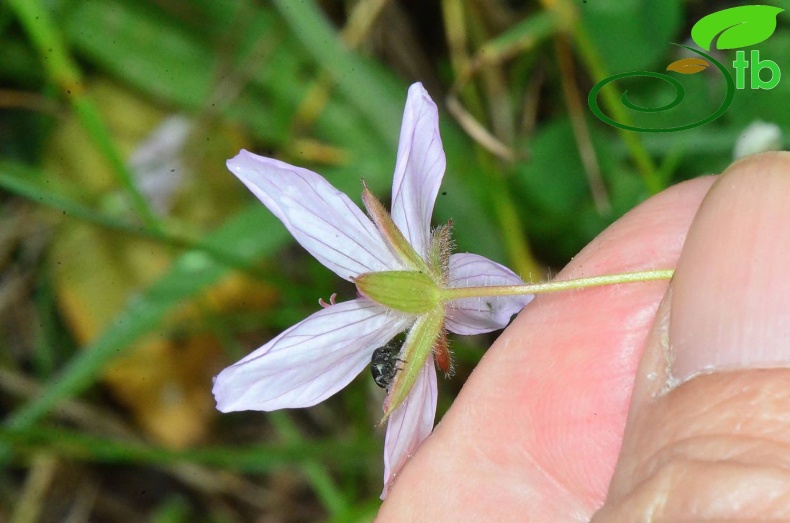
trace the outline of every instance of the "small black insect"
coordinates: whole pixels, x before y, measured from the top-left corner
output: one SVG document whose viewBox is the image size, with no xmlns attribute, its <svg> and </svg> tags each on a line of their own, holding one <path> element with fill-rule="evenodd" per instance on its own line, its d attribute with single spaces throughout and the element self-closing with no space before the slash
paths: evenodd
<svg viewBox="0 0 790 523">
<path fill-rule="evenodd" d="M 389 343 L 386 345 L 375 349 L 371 358 L 370 368 L 374 380 L 377 385 L 382 388 L 388 387 L 392 382 L 399 369 L 397 365 L 397 361 L 402 361 L 397 357 L 400 349 L 397 344 Z"/>
</svg>

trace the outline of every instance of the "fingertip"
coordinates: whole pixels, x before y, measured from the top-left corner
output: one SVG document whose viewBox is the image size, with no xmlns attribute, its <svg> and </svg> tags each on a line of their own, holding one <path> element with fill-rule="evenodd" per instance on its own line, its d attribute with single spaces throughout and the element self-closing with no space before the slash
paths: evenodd
<svg viewBox="0 0 790 523">
<path fill-rule="evenodd" d="M 724 172 L 705 198 L 690 228 L 672 285 L 673 291 L 669 336 L 673 377 L 681 382 L 697 374 L 724 369 L 790 366 L 790 323 L 787 318 L 790 307 L 790 278 L 786 277 L 790 258 L 790 152 L 773 152 L 750 156 L 736 162 Z"/>
</svg>

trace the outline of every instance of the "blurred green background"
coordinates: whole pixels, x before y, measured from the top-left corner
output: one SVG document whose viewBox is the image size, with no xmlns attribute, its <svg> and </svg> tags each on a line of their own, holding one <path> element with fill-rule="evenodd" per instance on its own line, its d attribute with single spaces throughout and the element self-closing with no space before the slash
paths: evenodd
<svg viewBox="0 0 790 523">
<path fill-rule="evenodd" d="M 212 375 L 317 309 L 317 299 L 338 291 L 340 300 L 351 298 L 355 290 L 303 252 L 282 227 L 227 171 L 223 162 L 243 147 L 315 170 L 359 201 L 361 178 L 387 200 L 407 86 L 421 80 L 440 107 L 448 169 L 436 207 L 436 223 L 452 218 L 458 251 L 473 251 L 508 265 L 528 281 L 539 281 L 561 266 L 610 223 L 654 193 L 682 180 L 723 170 L 732 159 L 734 144 L 749 124 L 761 120 L 790 131 L 790 79 L 769 91 L 739 90 L 729 111 L 710 125 L 672 134 L 624 133 L 597 120 L 586 105 L 589 88 L 609 74 L 635 70 L 659 71 L 685 55 L 669 41 L 690 45 L 689 30 L 702 16 L 740 3 L 669 0 L 448 0 L 423 2 L 415 0 L 9 0 L 0 4 L 0 405 L 0 521 L 218 521 L 370 521 L 376 513 L 382 484 L 383 429 L 377 428 L 383 394 L 366 373 L 329 401 L 308 410 L 218 415 L 210 393 Z M 723 98 L 724 81 L 714 69 L 681 79 L 688 90 L 684 109 L 666 116 L 666 123 L 681 123 L 713 113 Z M 440 384 L 440 417 L 494 336 L 453 339 L 457 376 Z M 782 12 L 775 35 L 758 46 L 762 57 L 790 70 L 790 17 Z M 644 105 L 666 103 L 667 88 L 639 80 L 629 88 Z M 733 52 L 713 52 L 724 65 L 732 64 Z M 601 96 L 608 115 L 620 110 Z"/>
</svg>

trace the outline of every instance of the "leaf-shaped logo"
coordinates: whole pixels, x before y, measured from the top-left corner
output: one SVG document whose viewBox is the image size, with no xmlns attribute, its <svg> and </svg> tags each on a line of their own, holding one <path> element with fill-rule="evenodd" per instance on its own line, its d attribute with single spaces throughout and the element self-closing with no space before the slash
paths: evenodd
<svg viewBox="0 0 790 523">
<path fill-rule="evenodd" d="M 694 74 L 704 70 L 711 65 L 709 62 L 700 58 L 685 58 L 673 62 L 667 66 L 666 71 L 672 71 L 683 74 Z"/>
<path fill-rule="evenodd" d="M 776 16 L 785 9 L 764 5 L 746 5 L 722 10 L 703 17 L 692 27 L 691 36 L 695 43 L 705 50 L 709 51 L 715 37 L 720 34 L 716 44 L 716 49 L 731 49 L 755 45 L 769 38 L 776 29 Z"/>
</svg>

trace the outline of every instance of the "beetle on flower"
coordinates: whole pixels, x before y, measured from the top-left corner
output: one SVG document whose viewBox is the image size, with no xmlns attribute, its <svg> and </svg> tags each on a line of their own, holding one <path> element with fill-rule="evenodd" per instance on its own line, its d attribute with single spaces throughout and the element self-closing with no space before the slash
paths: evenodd
<svg viewBox="0 0 790 523">
<path fill-rule="evenodd" d="M 531 296 L 452 298 L 448 289 L 497 285 L 519 285 L 523 283 L 510 269 L 476 254 L 451 254 L 450 224 L 430 230 L 430 220 L 446 164 L 439 131 L 437 107 L 419 82 L 410 87 L 404 113 L 393 182 L 391 216 L 363 183 L 363 200 L 370 219 L 347 197 L 314 172 L 244 151 L 228 162 L 229 169 L 281 220 L 297 241 L 319 261 L 342 278 L 354 282 L 359 293 L 356 299 L 328 305 L 289 329 L 216 376 L 213 391 L 222 412 L 310 407 L 335 394 L 369 365 L 374 351 L 402 332 L 408 332 L 398 357 L 401 366 L 387 390 L 383 420 L 387 421 L 383 499 L 401 467 L 433 429 L 437 391 L 436 365 L 447 374 L 452 368 L 445 330 L 468 336 L 500 329 L 530 300 Z"/>
</svg>

